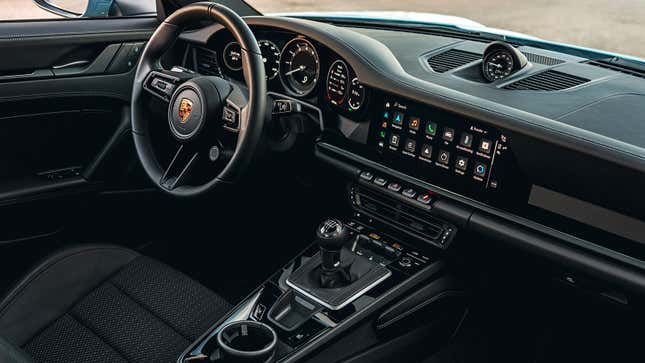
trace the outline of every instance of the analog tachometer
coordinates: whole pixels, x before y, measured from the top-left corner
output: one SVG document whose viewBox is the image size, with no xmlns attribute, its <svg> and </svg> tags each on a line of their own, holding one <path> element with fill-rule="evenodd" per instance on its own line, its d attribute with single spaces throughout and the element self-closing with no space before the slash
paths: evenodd
<svg viewBox="0 0 645 363">
<path fill-rule="evenodd" d="M 282 51 L 280 63 L 280 70 L 281 78 L 286 89 L 291 93 L 297 96 L 305 96 L 312 92 L 316 86 L 320 75 L 320 61 L 316 50 L 310 42 L 301 38 L 296 38 L 287 43 Z"/>
</svg>

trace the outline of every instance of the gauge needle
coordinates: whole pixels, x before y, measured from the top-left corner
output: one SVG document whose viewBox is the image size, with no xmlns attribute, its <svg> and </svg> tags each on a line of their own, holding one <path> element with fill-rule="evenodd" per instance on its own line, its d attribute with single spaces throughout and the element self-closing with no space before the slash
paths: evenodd
<svg viewBox="0 0 645 363">
<path fill-rule="evenodd" d="M 297 68 L 287 72 L 283 75 L 287 76 L 290 75 L 299 71 L 305 70 L 306 68 L 306 66 L 302 65 Z"/>
<path fill-rule="evenodd" d="M 490 63 L 490 65 L 495 66 L 497 68 L 503 68 L 503 65 L 494 63 Z"/>
</svg>

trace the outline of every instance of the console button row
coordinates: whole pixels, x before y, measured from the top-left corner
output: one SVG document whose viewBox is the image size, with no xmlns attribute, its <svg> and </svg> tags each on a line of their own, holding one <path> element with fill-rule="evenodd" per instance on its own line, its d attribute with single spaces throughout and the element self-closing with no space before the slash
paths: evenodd
<svg viewBox="0 0 645 363">
<path fill-rule="evenodd" d="M 366 181 L 372 181 L 376 185 L 382 187 L 387 185 L 387 189 L 397 193 L 401 192 L 402 195 L 408 198 L 413 199 L 425 205 L 429 205 L 432 201 L 432 194 L 427 192 L 419 194 L 416 190 L 412 188 L 408 188 L 404 189 L 400 183 L 395 181 L 389 183 L 386 179 L 382 177 L 375 177 L 371 172 L 367 171 L 360 172 L 360 178 Z"/>
<path fill-rule="evenodd" d="M 373 261 L 380 263 L 385 266 L 389 265 L 398 267 L 402 271 L 413 273 L 426 265 L 431 261 L 429 257 L 415 250 L 401 245 L 400 243 L 387 241 L 377 233 L 371 232 L 367 229 L 363 228 L 361 233 L 357 238 L 357 245 L 354 251 L 358 255 L 363 256 Z M 363 226 L 351 220 L 347 225 L 352 229 L 356 229 Z"/>
<path fill-rule="evenodd" d="M 398 249 L 392 247 L 389 242 L 381 240 L 381 236 L 375 233 L 371 233 L 368 235 L 359 235 L 357 242 L 362 247 L 375 252 L 391 260 L 395 260 L 400 256 L 402 252 Z M 401 246 L 397 242 L 396 246 L 397 245 Z"/>
</svg>

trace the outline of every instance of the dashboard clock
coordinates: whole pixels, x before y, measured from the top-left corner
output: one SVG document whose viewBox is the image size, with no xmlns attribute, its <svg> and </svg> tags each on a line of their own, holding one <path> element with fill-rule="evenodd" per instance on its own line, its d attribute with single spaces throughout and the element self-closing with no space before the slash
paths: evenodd
<svg viewBox="0 0 645 363">
<path fill-rule="evenodd" d="M 487 81 L 492 82 L 504 79 L 524 67 L 528 64 L 528 60 L 521 52 L 511 45 L 507 43 L 496 41 L 488 45 L 484 52 L 482 66 L 482 74 Z"/>
</svg>

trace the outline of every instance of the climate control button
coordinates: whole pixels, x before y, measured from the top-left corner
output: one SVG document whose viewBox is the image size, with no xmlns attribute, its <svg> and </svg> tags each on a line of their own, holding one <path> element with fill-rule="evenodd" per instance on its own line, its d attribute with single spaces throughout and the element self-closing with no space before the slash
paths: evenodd
<svg viewBox="0 0 645 363">
<path fill-rule="evenodd" d="M 360 178 L 363 179 L 367 181 L 371 181 L 372 180 L 374 176 L 371 172 L 367 171 L 364 171 L 360 173 Z"/>
<path fill-rule="evenodd" d="M 381 177 L 376 177 L 373 182 L 377 185 L 380 186 L 385 186 L 387 184 L 387 180 Z"/>
<path fill-rule="evenodd" d="M 415 198 L 417 194 L 415 190 L 410 188 L 406 189 L 401 193 L 405 196 L 409 198 Z"/>
<path fill-rule="evenodd" d="M 393 182 L 388 185 L 388 189 L 393 191 L 395 192 L 399 192 L 402 188 L 400 184 L 395 182 Z"/>
</svg>

